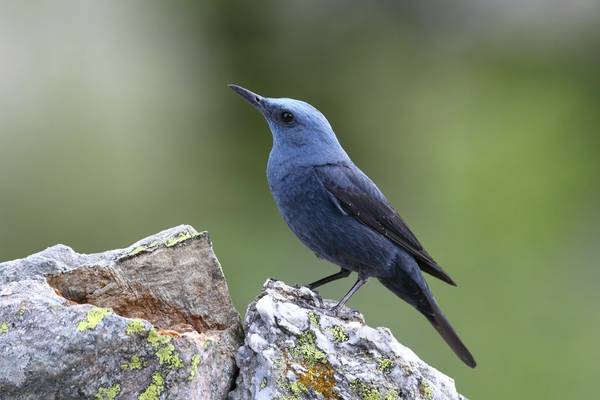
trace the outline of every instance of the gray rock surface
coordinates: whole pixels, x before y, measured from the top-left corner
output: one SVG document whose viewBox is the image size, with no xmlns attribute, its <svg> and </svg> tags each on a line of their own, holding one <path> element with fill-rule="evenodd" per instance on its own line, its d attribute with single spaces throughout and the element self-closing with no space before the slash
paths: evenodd
<svg viewBox="0 0 600 400">
<path fill-rule="evenodd" d="M 423 362 L 409 349 L 398 343 L 387 329 L 366 326 L 362 315 L 345 307 L 336 317 L 327 310 L 336 304 L 305 288 L 293 288 L 279 281 L 267 280 L 262 292 L 247 310 L 244 340 L 238 313 L 233 308 L 222 271 L 206 233 L 198 233 L 190 226 L 179 226 L 142 240 L 124 249 L 89 255 L 79 254 L 66 246 L 58 245 L 26 258 L 0 264 L 0 399 L 90 399 L 105 400 L 228 399 L 235 400 L 258 399 L 299 400 L 303 399 L 424 400 L 461 400 L 453 380 Z"/>
<path fill-rule="evenodd" d="M 309 399 L 420 400 L 457 400 L 462 398 L 457 392 L 453 380 L 420 360 L 411 350 L 398 343 L 387 328 L 375 329 L 365 325 L 364 318 L 358 313 L 345 307 L 336 317 L 325 311 L 333 306 L 334 302 L 322 299 L 315 293 L 306 288 L 294 288 L 277 281 L 269 280 L 265 283 L 263 291 L 248 308 L 244 325 L 245 343 L 235 356 L 240 369 L 235 390 L 230 393 L 230 400 L 263 399 L 275 399 L 292 400 Z"/>
<path fill-rule="evenodd" d="M 125 249 L 90 255 L 78 254 L 66 246 L 58 245 L 26 258 L 0 264 L 0 399 L 224 399 L 231 388 L 237 371 L 234 360 L 234 354 L 242 339 L 240 319 L 231 302 L 223 274 L 206 233 L 198 233 L 190 226 L 179 226 L 142 240 Z"/>
</svg>

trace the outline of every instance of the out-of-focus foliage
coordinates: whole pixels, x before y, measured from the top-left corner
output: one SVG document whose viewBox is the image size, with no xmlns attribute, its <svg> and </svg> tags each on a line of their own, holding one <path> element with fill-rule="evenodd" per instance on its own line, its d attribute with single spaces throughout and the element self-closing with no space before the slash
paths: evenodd
<svg viewBox="0 0 600 400">
<path fill-rule="evenodd" d="M 597 2 L 501 1 L 488 4 L 473 1 L 331 2 L 297 0 L 260 2 L 3 2 L 0 20 L 0 260 L 16 258 L 60 242 L 89 253 L 125 245 L 161 229 L 185 222 L 210 231 L 240 313 L 269 276 L 303 284 L 337 270 L 302 247 L 281 220 L 268 192 L 264 174 L 271 138 L 262 117 L 224 86 L 233 81 L 267 96 L 301 98 L 324 111 L 351 157 L 380 185 L 433 255 L 460 284 L 457 289 L 429 280 L 445 312 L 475 353 L 480 366 L 472 371 L 463 366 L 420 316 L 373 280 L 351 302 L 375 325 L 385 325 L 427 361 L 455 378 L 461 391 L 473 399 L 555 399 L 596 397 L 593 381 L 599 373 L 600 291 L 599 249 L 600 110 L 600 9 Z M 339 298 L 353 282 L 349 279 L 321 289 L 324 296 Z"/>
</svg>

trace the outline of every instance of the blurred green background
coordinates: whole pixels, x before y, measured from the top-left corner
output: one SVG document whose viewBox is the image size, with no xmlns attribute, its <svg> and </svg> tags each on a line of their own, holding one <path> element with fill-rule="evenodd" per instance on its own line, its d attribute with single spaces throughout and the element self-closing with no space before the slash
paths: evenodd
<svg viewBox="0 0 600 400">
<path fill-rule="evenodd" d="M 272 138 L 262 117 L 225 86 L 233 81 L 267 96 L 305 99 L 325 113 L 354 161 L 378 183 L 429 250 L 460 284 L 456 289 L 429 279 L 438 300 L 480 363 L 474 371 L 462 365 L 423 318 L 373 280 L 349 304 L 363 312 L 371 326 L 390 326 L 397 338 L 431 364 L 456 379 L 459 390 L 473 399 L 558 399 L 595 398 L 600 356 L 599 268 L 600 203 L 600 7 L 598 2 L 513 1 L 381 1 L 151 2 L 96 1 L 1 2 L 0 29 L 0 260 L 18 258 L 59 242 L 86 253 L 125 246 L 149 234 L 184 222 L 210 232 L 237 307 L 242 312 L 268 276 L 304 284 L 337 270 L 334 266 L 318 260 L 296 240 L 279 216 L 266 185 L 265 168 Z M 340 299 L 354 279 L 347 279 L 322 289 L 322 295 Z"/>
</svg>

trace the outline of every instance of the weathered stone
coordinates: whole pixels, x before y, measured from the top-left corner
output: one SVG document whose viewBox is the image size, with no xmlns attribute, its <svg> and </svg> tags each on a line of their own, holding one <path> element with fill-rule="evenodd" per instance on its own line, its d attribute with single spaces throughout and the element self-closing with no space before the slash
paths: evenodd
<svg viewBox="0 0 600 400">
<path fill-rule="evenodd" d="M 423 362 L 409 349 L 398 343 L 387 328 L 374 328 L 365 325 L 362 315 L 345 307 L 335 317 L 328 311 L 335 303 L 329 300 L 324 301 L 315 293 L 306 288 L 293 288 L 278 281 L 269 280 L 265 283 L 263 291 L 248 308 L 244 326 L 246 334 L 245 343 L 235 357 L 240 370 L 235 390 L 230 393 L 230 400 L 263 399 L 299 400 L 304 399 L 423 400 L 458 400 L 463 398 L 457 393 L 453 380 Z"/>
<path fill-rule="evenodd" d="M 189 226 L 179 226 L 140 241 L 125 249 L 90 255 L 78 254 L 66 246 L 58 245 L 23 259 L 0 264 L 0 399 L 225 399 L 235 377 L 234 353 L 241 343 L 241 329 L 239 316 L 232 305 L 221 268 L 214 254 L 207 234 L 197 232 Z"/>
</svg>

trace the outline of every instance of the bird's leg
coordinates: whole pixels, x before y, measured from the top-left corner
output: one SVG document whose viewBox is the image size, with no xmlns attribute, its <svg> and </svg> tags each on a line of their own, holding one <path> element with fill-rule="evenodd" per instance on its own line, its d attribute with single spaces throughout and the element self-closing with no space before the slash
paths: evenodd
<svg viewBox="0 0 600 400">
<path fill-rule="evenodd" d="M 341 307 L 345 305 L 354 294 L 367 282 L 367 278 L 363 278 L 359 276 L 358 280 L 355 283 L 350 289 L 338 303 L 337 305 L 332 308 L 332 312 L 337 312 Z"/>
<path fill-rule="evenodd" d="M 313 290 L 318 287 L 323 285 L 334 281 L 339 279 L 344 278 L 350 275 L 351 271 L 342 268 L 339 272 L 328 276 L 306 285 L 309 289 Z"/>
</svg>

